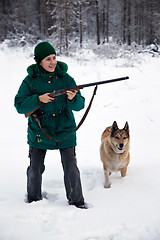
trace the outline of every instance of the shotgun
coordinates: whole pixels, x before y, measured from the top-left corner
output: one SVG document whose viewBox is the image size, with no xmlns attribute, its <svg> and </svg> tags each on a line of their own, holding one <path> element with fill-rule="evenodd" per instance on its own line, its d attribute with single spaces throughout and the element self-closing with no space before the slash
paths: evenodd
<svg viewBox="0 0 160 240">
<path fill-rule="evenodd" d="M 97 86 L 103 84 L 115 82 L 129 79 L 129 77 L 127 76 L 125 77 L 124 77 L 113 79 L 107 80 L 96 82 L 85 84 L 75 86 L 71 87 L 63 88 L 64 89 L 55 90 L 51 93 L 50 94 L 49 96 L 54 98 L 66 93 L 66 91 L 70 90 L 70 91 L 74 90 L 78 90 L 82 89 L 86 87 Z M 40 106 L 33 110 L 25 114 L 25 117 L 27 117 L 31 115 L 42 106 L 46 103 L 41 103 Z"/>
</svg>

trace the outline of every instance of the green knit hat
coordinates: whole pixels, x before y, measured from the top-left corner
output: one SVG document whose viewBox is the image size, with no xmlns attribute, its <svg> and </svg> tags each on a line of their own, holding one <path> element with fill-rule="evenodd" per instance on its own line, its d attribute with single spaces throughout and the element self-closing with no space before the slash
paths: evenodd
<svg viewBox="0 0 160 240">
<path fill-rule="evenodd" d="M 35 47 L 34 52 L 34 58 L 37 63 L 40 63 L 43 59 L 52 54 L 55 54 L 56 56 L 56 52 L 52 45 L 48 42 L 41 42 Z"/>
</svg>

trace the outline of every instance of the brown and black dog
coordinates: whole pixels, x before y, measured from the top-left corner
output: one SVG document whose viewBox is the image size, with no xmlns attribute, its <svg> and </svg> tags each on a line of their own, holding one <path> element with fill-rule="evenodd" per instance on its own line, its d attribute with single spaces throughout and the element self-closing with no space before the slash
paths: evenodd
<svg viewBox="0 0 160 240">
<path fill-rule="evenodd" d="M 120 171 L 122 177 L 126 176 L 127 169 L 130 159 L 129 147 L 130 141 L 129 126 L 127 121 L 123 129 L 119 129 L 117 124 L 115 120 L 112 126 L 106 128 L 104 132 L 102 134 L 101 139 L 100 154 L 101 160 L 103 164 L 105 180 L 104 185 L 105 188 L 109 188 L 111 185 L 109 179 L 109 175 L 113 172 Z"/>
</svg>

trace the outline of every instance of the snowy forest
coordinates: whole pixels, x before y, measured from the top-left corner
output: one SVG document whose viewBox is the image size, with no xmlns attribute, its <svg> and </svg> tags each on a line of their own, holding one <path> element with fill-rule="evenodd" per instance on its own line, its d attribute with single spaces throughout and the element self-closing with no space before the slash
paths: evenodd
<svg viewBox="0 0 160 240">
<path fill-rule="evenodd" d="M 71 46 L 83 47 L 87 44 L 101 45 L 107 43 L 111 43 L 131 45 L 134 44 L 145 46 L 153 43 L 155 39 L 160 40 L 160 0 L 133 0 L 73 0 L 7 0 L 0 0 L 0 14 L 1 18 L 0 25 L 1 33 L 0 38 L 0 42 L 2 42 L 6 39 L 10 40 L 12 45 L 31 43 L 31 44 L 35 43 L 39 40 L 50 40 L 58 48 L 60 52 L 69 50 Z"/>
<path fill-rule="evenodd" d="M 149 240 L 160 240 L 160 161 L 159 157 L 160 121 L 159 109 L 160 97 L 159 91 L 160 87 L 159 73 L 160 65 L 160 0 L 5 0 L 0 0 L 0 69 L 0 92 L 1 114 L 0 122 L 1 132 L 0 142 L 1 150 L 0 185 L 0 240 Z M 83 193 L 88 209 L 80 209 L 68 204 L 65 193 L 64 178 L 60 155 L 58 150 L 48 150 L 45 159 L 45 170 L 42 181 L 42 190 L 45 196 L 41 201 L 26 203 L 27 181 L 26 173 L 29 163 L 27 137 L 27 118 L 22 114 L 18 114 L 14 106 L 14 100 L 20 85 L 27 74 L 27 67 L 35 63 L 33 58 L 34 48 L 39 41 L 48 41 L 55 47 L 58 61 L 65 62 L 68 66 L 68 74 L 73 77 L 78 85 L 129 76 L 128 80 L 99 86 L 90 111 L 82 126 L 77 132 L 77 145 L 76 150 L 77 162 L 81 175 Z M 126 177 L 121 177 L 119 172 L 112 173 L 110 179 L 112 186 L 108 189 L 104 189 L 104 173 L 99 151 L 101 140 L 101 136 L 106 127 L 111 126 L 115 120 L 120 128 L 123 128 L 127 120 L 130 131 L 130 160 Z M 78 126 L 89 104 L 93 89 L 92 86 L 81 90 L 86 102 L 84 110 L 73 112 Z"/>
</svg>

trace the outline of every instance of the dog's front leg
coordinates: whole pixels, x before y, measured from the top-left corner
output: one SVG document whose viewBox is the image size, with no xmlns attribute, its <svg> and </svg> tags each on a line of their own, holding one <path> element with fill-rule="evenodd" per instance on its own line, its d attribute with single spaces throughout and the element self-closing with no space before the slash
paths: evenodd
<svg viewBox="0 0 160 240">
<path fill-rule="evenodd" d="M 126 176 L 127 168 L 128 167 L 125 167 L 121 169 L 121 177 L 125 177 Z"/>
<path fill-rule="evenodd" d="M 104 178 L 105 176 L 104 188 L 110 188 L 111 184 L 109 180 L 109 177 L 110 173 L 109 168 L 108 170 L 105 166 L 104 168 Z"/>
</svg>

